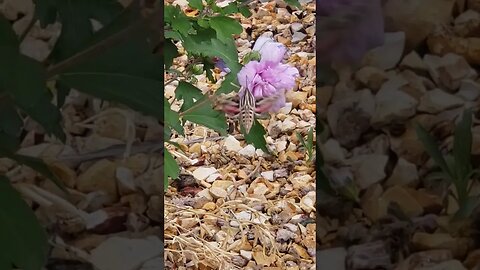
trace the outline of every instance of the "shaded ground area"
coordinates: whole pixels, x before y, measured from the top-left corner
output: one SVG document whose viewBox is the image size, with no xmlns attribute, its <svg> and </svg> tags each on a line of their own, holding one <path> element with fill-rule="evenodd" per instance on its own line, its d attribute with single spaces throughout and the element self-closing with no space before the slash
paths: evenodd
<svg viewBox="0 0 480 270">
<path fill-rule="evenodd" d="M 442 154 L 452 153 L 455 127 L 460 121 L 465 110 L 469 108 L 473 111 L 473 126 L 472 167 L 478 168 L 479 140 L 477 112 L 480 93 L 478 66 L 480 11 L 478 1 L 406 1 L 388 0 L 383 7 L 387 32 L 385 45 L 369 52 L 360 68 L 333 86 L 319 88 L 320 118 L 328 127 L 320 140 L 320 148 L 325 159 L 325 171 L 331 180 L 340 186 L 348 187 L 352 194 L 358 195 L 358 201 L 352 200 L 355 196 L 337 198 L 325 194 L 319 204 L 320 223 L 317 238 L 320 269 L 476 269 L 480 268 L 478 238 L 478 210 L 458 222 L 452 219 L 459 209 L 453 184 L 443 177 L 438 177 L 438 168 L 426 151 L 415 130 L 415 122 L 424 127 L 439 143 Z M 479 194 L 478 178 L 469 180 L 471 197 Z"/>
</svg>

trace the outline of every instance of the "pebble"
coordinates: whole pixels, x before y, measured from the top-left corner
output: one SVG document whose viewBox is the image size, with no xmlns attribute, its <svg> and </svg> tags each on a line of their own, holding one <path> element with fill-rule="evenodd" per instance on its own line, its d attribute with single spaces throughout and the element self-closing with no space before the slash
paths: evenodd
<svg viewBox="0 0 480 270">
<path fill-rule="evenodd" d="M 238 152 L 240 155 L 248 157 L 254 157 L 256 153 L 256 150 L 254 146 L 252 145 L 247 145 Z"/>
<path fill-rule="evenodd" d="M 355 177 L 355 180 L 360 189 L 365 189 L 374 184 L 380 181 L 386 177 L 384 169 L 388 161 L 388 155 L 370 154 L 368 155 L 360 155 L 355 157 L 350 163 L 352 166 Z"/>
<path fill-rule="evenodd" d="M 230 135 L 225 139 L 224 144 L 225 148 L 229 151 L 239 152 L 242 148 L 241 144 L 240 143 L 234 136 Z"/>
<path fill-rule="evenodd" d="M 451 109 L 462 106 L 464 102 L 461 98 L 454 95 L 448 93 L 438 88 L 433 90 L 429 91 L 422 96 L 418 109 L 420 111 L 429 113 L 434 114 Z"/>
<path fill-rule="evenodd" d="M 363 60 L 363 65 L 365 65 L 377 67 L 383 70 L 393 69 L 399 61 L 400 61 L 404 51 L 405 41 L 405 32 L 396 32 L 394 33 L 385 33 L 385 38 L 384 45 L 376 48 L 372 50 L 366 54 Z"/>
<path fill-rule="evenodd" d="M 385 184 L 387 186 L 393 186 L 397 185 L 402 186 L 416 186 L 419 180 L 419 177 L 416 165 L 407 161 L 403 158 L 400 158 L 397 163 L 391 175 L 388 179 Z"/>
<path fill-rule="evenodd" d="M 433 79 L 437 85 L 445 87 L 445 90 L 452 92 L 456 92 L 460 86 L 461 82 L 465 79 L 474 79 L 477 75 L 476 71 L 472 69 L 465 59 L 461 56 L 452 53 L 448 53 L 442 57 L 428 54 L 424 56 L 424 61 L 428 68 L 430 75 Z"/>
<path fill-rule="evenodd" d="M 462 80 L 460 86 L 459 91 L 455 94 L 458 96 L 462 98 L 466 101 L 473 101 L 477 100 L 480 96 L 480 84 L 472 80 L 468 79 L 464 80 Z"/>
<path fill-rule="evenodd" d="M 274 181 L 274 171 L 265 171 L 267 172 L 263 172 L 262 171 L 261 176 L 270 181 Z"/>
<path fill-rule="evenodd" d="M 300 23 L 296 23 L 298 22 L 294 23 L 293 23 L 290 25 L 292 32 L 296 32 L 300 31 L 303 27 L 304 26 Z"/>
<path fill-rule="evenodd" d="M 117 182 L 115 174 L 116 168 L 116 164 L 106 159 L 98 161 L 91 166 L 83 173 L 79 175 L 77 179 L 76 186 L 79 191 L 87 193 L 92 192 L 98 191 L 102 191 L 109 195 L 109 196 L 112 201 L 116 201 L 118 195 L 117 190 Z"/>
<path fill-rule="evenodd" d="M 202 181 L 206 179 L 211 175 L 217 172 L 217 169 L 216 169 L 212 167 L 202 167 L 195 169 L 192 173 L 196 180 Z"/>
<path fill-rule="evenodd" d="M 307 35 L 301 32 L 294 32 L 292 38 L 292 43 L 294 43 L 304 40 L 307 36 Z"/>
<path fill-rule="evenodd" d="M 404 92 L 397 89 L 388 88 L 384 86 L 380 90 L 375 97 L 376 108 L 375 109 L 375 113 L 371 121 L 373 125 L 379 125 L 377 126 L 388 124 L 394 121 L 401 121 L 409 118 L 416 114 L 416 108 L 418 103 L 416 99 Z"/>
<path fill-rule="evenodd" d="M 149 236 L 143 239 L 130 239 L 118 237 L 112 237 L 103 242 L 96 248 L 92 250 L 89 260 L 94 266 L 100 270 L 134 270 L 136 269 L 145 262 L 162 254 L 163 244 L 159 238 L 155 236 Z M 117 258 L 114 260 L 110 259 L 112 258 Z"/>
</svg>

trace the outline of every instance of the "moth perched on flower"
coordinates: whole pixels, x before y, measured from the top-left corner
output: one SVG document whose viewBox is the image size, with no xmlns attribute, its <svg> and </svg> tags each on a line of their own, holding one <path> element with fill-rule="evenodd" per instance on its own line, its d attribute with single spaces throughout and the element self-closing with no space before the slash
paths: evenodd
<svg viewBox="0 0 480 270">
<path fill-rule="evenodd" d="M 240 89 L 238 93 L 232 93 L 225 95 L 220 95 L 216 100 L 214 108 L 224 110 L 231 118 L 238 119 L 245 130 L 248 134 L 252 126 L 256 117 L 262 117 L 265 113 L 272 112 L 276 112 L 280 109 L 285 106 L 285 92 L 291 90 L 295 87 L 295 80 L 299 75 L 298 69 L 282 62 L 287 50 L 283 44 L 279 43 L 268 37 L 262 36 L 255 43 L 252 51 L 258 51 L 261 57 L 259 61 L 253 60 L 247 63 L 236 76 L 240 85 Z"/>
</svg>

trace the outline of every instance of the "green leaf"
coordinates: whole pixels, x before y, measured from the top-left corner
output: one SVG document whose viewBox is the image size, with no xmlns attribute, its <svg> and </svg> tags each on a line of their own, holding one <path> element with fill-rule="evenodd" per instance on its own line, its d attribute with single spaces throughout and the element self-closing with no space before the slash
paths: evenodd
<svg viewBox="0 0 480 270">
<path fill-rule="evenodd" d="M 165 68 L 167 69 L 171 67 L 173 63 L 174 58 L 178 57 L 179 55 L 177 47 L 175 45 L 171 39 L 166 39 L 165 42 L 164 51 L 163 49 L 164 55 L 164 60 Z"/>
<path fill-rule="evenodd" d="M 66 98 L 69 94 L 71 89 L 66 85 L 64 85 L 61 81 L 57 81 L 56 80 L 55 85 L 57 92 L 57 107 L 61 108 L 64 104 Z"/>
<path fill-rule="evenodd" d="M 444 159 L 450 172 L 452 173 L 451 178 L 453 179 L 449 179 L 455 181 L 457 179 L 455 175 L 452 174 L 455 173 L 456 169 L 455 168 L 455 160 L 453 156 L 449 153 L 445 155 L 444 154 Z"/>
<path fill-rule="evenodd" d="M 242 33 L 243 29 L 240 23 L 236 20 L 232 18 L 224 16 L 216 16 L 218 17 L 214 17 L 210 18 L 210 25 L 217 33 L 217 38 L 222 41 L 222 42 L 227 43 L 231 40 L 232 40 L 232 35 L 234 35 Z"/>
<path fill-rule="evenodd" d="M 36 12 L 42 25 L 45 25 L 52 22 L 53 15 L 55 10 L 62 25 L 62 30 L 50 57 L 56 62 L 63 60 L 75 54 L 86 45 L 94 34 L 93 26 L 90 19 L 94 19 L 104 25 L 106 25 L 122 12 L 123 8 L 119 2 L 115 0 L 36 0 Z"/>
<path fill-rule="evenodd" d="M 295 133 L 297 138 L 304 148 L 307 149 L 307 146 L 303 137 L 300 133 L 301 132 L 297 132 Z"/>
<path fill-rule="evenodd" d="M 134 76 L 135 75 L 108 73 L 103 74 L 99 73 L 82 73 L 65 73 L 60 76 L 60 80 L 71 87 L 88 94 L 106 100 L 117 101 L 127 105 L 132 108 L 155 117 L 161 120 L 161 103 L 159 91 L 163 88 L 163 84 L 156 80 Z"/>
<path fill-rule="evenodd" d="M 339 187 L 337 192 L 345 198 L 347 199 L 358 203 L 360 200 L 359 196 L 359 192 L 358 188 L 353 180 L 349 178 L 346 179 L 347 184 L 343 186 Z"/>
<path fill-rule="evenodd" d="M 212 71 L 215 67 L 215 65 L 213 63 L 205 61 L 203 67 L 206 73 L 207 78 L 212 82 L 216 82 L 215 78 Z"/>
<path fill-rule="evenodd" d="M 52 96 L 46 85 L 46 76 L 42 65 L 36 61 L 21 54 L 17 59 L 16 65 L 11 68 L 16 71 L 9 78 L 5 78 L 7 84 L 5 90 L 13 100 L 16 105 L 30 116 L 34 120 L 38 122 L 49 134 L 53 134 L 62 141 L 65 141 L 66 137 L 60 124 L 62 117 L 57 107 L 52 104 Z"/>
<path fill-rule="evenodd" d="M 210 57 L 218 57 L 222 59 L 231 70 L 230 74 L 226 76 L 233 76 L 236 82 L 236 74 L 241 70 L 241 66 L 238 62 L 238 54 L 236 46 L 234 40 L 231 38 L 225 43 L 216 38 L 215 30 L 210 29 L 203 29 L 196 31 L 199 33 L 196 35 L 192 35 L 184 37 L 184 41 L 183 45 L 188 52 Z"/>
<path fill-rule="evenodd" d="M 64 69 L 52 73 L 59 80 L 70 87 L 91 95 L 104 99 L 125 104 L 133 109 L 161 119 L 163 115 L 162 103 L 163 97 L 163 87 L 162 56 L 153 53 L 152 40 L 155 34 L 147 25 L 142 25 L 135 28 L 135 32 L 126 35 L 125 29 L 130 29 L 132 25 L 137 23 L 139 15 L 135 9 L 130 12 L 125 12 L 113 22 L 95 34 L 88 46 L 81 52 L 95 50 L 95 54 L 81 59 Z M 119 35 L 125 35 L 120 41 L 115 39 Z M 105 42 L 110 42 L 109 46 L 104 46 Z M 114 44 L 111 40 L 115 40 Z"/>
<path fill-rule="evenodd" d="M 453 178 L 453 176 L 440 150 L 439 149 L 438 145 L 435 141 L 435 140 L 423 127 L 418 124 L 415 125 L 417 135 L 419 139 L 425 147 L 426 151 L 435 162 L 442 170 L 445 174 L 452 178 Z"/>
<path fill-rule="evenodd" d="M 22 199 L 20 195 L 10 184 L 8 179 L 4 176 L 0 176 L 0 242 L 3 246 L 0 259 L 0 266 L 10 266 L 7 268 L 1 268 L 7 270 L 12 269 L 11 264 L 24 270 L 37 270 L 42 269 L 47 260 L 48 244 L 46 234 L 40 225 L 33 212 L 27 204 Z"/>
<path fill-rule="evenodd" d="M 180 8 L 177 6 L 169 5 L 165 5 L 164 8 L 164 23 L 166 23 L 171 24 L 171 23 L 175 17 L 176 16 L 181 12 Z"/>
<path fill-rule="evenodd" d="M 465 219 L 471 217 L 471 216 L 474 211 L 480 204 L 480 195 L 475 195 L 477 196 L 468 196 L 465 201 L 461 202 L 459 202 L 459 207 L 458 211 L 454 214 L 453 220 L 460 220 Z"/>
<path fill-rule="evenodd" d="M 7 134 L 4 132 L 0 132 L 0 152 L 9 152 L 13 153 L 17 151 L 20 145 L 20 141 L 19 137 L 14 136 Z"/>
<path fill-rule="evenodd" d="M 216 4 L 216 0 L 206 0 L 207 6 L 212 7 L 210 8 L 218 7 Z"/>
<path fill-rule="evenodd" d="M 201 90 L 189 83 L 185 81 L 181 81 L 178 85 L 175 91 L 175 95 L 177 100 L 183 100 L 183 104 L 180 110 L 182 112 L 191 107 L 192 107 L 195 102 L 195 100 L 200 100 L 203 96 Z"/>
<path fill-rule="evenodd" d="M 32 119 L 36 121 L 49 133 L 54 135 L 63 141 L 65 140 L 65 135 L 60 125 L 61 116 L 59 111 L 51 102 L 52 97 L 46 86 L 46 80 L 45 71 L 42 65 L 36 61 L 26 56 L 20 54 L 17 47 L 18 43 L 15 34 L 4 17 L 0 16 L 0 48 L 0 88 L 0 99 L 8 98 L 8 100 L 12 100 L 14 104 L 29 115 Z M 18 118 L 14 117 L 11 121 L 18 121 Z"/>
<path fill-rule="evenodd" d="M 50 180 L 58 187 L 65 192 L 67 192 L 67 191 L 62 181 L 55 176 L 50 169 L 44 162 L 43 160 L 38 158 L 26 156 L 16 154 L 9 157 L 19 163 L 29 167 L 38 172 L 45 177 Z"/>
<path fill-rule="evenodd" d="M 220 88 L 216 92 L 216 94 L 227 93 L 238 89 L 231 83 L 237 83 L 237 74 L 240 70 L 242 66 L 238 62 L 238 55 L 234 40 L 230 39 L 226 44 L 216 38 L 215 30 L 211 29 L 197 30 L 198 34 L 193 36 L 184 37 L 184 46 L 188 52 L 197 54 L 213 58 L 214 57 L 220 57 L 231 71 L 224 79 Z"/>
<path fill-rule="evenodd" d="M 2 62 L 10 58 L 18 55 L 19 51 L 19 43 L 17 37 L 15 33 L 12 29 L 12 26 L 8 20 L 1 14 L 0 15 L 0 55 L 2 59 Z"/>
<path fill-rule="evenodd" d="M 246 142 L 255 146 L 255 148 L 260 149 L 264 152 L 266 153 L 270 153 L 269 149 L 267 147 L 265 136 L 266 132 L 264 128 L 258 121 L 259 120 L 255 120 L 253 125 L 248 134 L 245 134 L 245 129 L 244 131 L 243 125 L 241 128 L 245 138 Z"/>
<path fill-rule="evenodd" d="M 165 7 L 164 11 L 165 15 L 165 23 L 169 23 L 171 25 L 172 29 L 178 32 L 183 35 L 189 35 L 190 31 L 192 28 L 192 23 L 189 19 L 181 10 L 178 6 L 173 6 L 169 5 Z"/>
<path fill-rule="evenodd" d="M 455 170 L 457 179 L 467 180 L 469 179 L 465 179 L 472 169 L 471 162 L 472 135 L 472 129 L 471 131 L 472 121 L 472 113 L 470 109 L 464 112 L 462 120 L 458 124 L 455 129 L 453 152 L 455 163 Z"/>
<path fill-rule="evenodd" d="M 171 137 L 171 129 L 169 128 L 163 128 L 164 134 L 164 140 L 165 142 L 169 140 Z"/>
<path fill-rule="evenodd" d="M 198 100 L 192 106 L 193 109 L 184 111 L 182 115 L 183 119 L 195 123 L 202 125 L 206 127 L 214 130 L 218 132 L 222 135 L 226 135 L 228 127 L 224 113 L 214 110 L 212 106 L 211 102 L 205 100 L 206 96 L 205 98 Z"/>
<path fill-rule="evenodd" d="M 243 16 L 247 18 L 251 16 L 252 16 L 252 14 L 249 8 L 245 6 L 241 6 L 240 8 L 239 6 L 239 11 Z"/>
<path fill-rule="evenodd" d="M 314 132 L 313 128 L 310 128 L 307 136 L 308 143 L 308 147 L 311 149 L 313 149 L 313 136 Z"/>
<path fill-rule="evenodd" d="M 182 41 L 183 39 L 179 32 L 173 31 L 168 31 L 166 30 L 164 34 L 164 38 L 166 39 L 170 39 L 178 41 Z"/>
<path fill-rule="evenodd" d="M 225 94 L 232 92 L 233 91 L 237 91 L 240 89 L 232 84 L 236 84 L 238 82 L 237 73 L 230 72 L 229 74 L 225 76 L 224 80 L 221 85 L 219 89 L 214 93 L 216 94 L 226 93 Z"/>
<path fill-rule="evenodd" d="M 7 256 L 7 255 L 0 253 L 0 269 L 4 269 L 8 270 L 13 269 L 12 263 L 10 261 Z"/>
<path fill-rule="evenodd" d="M 19 137 L 23 126 L 23 122 L 18 113 L 16 108 L 13 103 L 9 99 L 5 97 L 4 99 L 0 98 L 0 133 L 4 133 L 14 138 Z"/>
<path fill-rule="evenodd" d="M 182 124 L 181 126 L 180 118 L 179 114 L 171 109 L 169 103 L 166 99 L 164 102 L 164 117 L 165 123 L 167 126 L 172 128 L 178 132 L 179 134 L 184 135 L 184 130 Z"/>
<path fill-rule="evenodd" d="M 184 153 L 185 153 L 182 149 L 179 143 L 168 140 L 167 140 L 164 142 L 172 145 L 178 148 L 178 150 Z"/>
<path fill-rule="evenodd" d="M 188 0 L 189 4 L 189 6 L 200 11 L 202 11 L 204 7 L 202 1 L 203 0 Z"/>
<path fill-rule="evenodd" d="M 227 6 L 222 9 L 221 14 L 224 15 L 228 15 L 239 12 L 239 10 L 236 2 L 232 2 L 227 5 Z"/>
<path fill-rule="evenodd" d="M 301 8 L 301 6 L 298 0 L 285 0 L 285 4 L 286 2 L 289 6 L 294 7 Z"/>
<path fill-rule="evenodd" d="M 209 22 L 208 20 L 203 18 L 199 18 L 197 21 L 197 24 L 201 27 L 205 28 L 209 28 L 210 26 Z"/>
<path fill-rule="evenodd" d="M 168 150 L 164 150 L 164 170 L 165 175 L 164 180 L 164 189 L 166 190 L 168 187 L 168 177 L 170 177 L 174 179 L 178 178 L 180 172 L 180 168 L 171 154 Z"/>
<path fill-rule="evenodd" d="M 56 0 L 34 0 L 35 4 L 35 16 L 39 19 L 40 25 L 43 28 L 47 27 L 50 24 L 56 23 L 55 22 L 57 18 L 57 10 L 55 6 L 56 2 Z"/>
<path fill-rule="evenodd" d="M 58 179 L 56 175 L 52 173 L 52 172 L 42 159 L 37 158 L 33 157 L 16 154 L 11 151 L 7 149 L 0 147 L 0 156 L 9 158 L 23 165 L 27 166 L 36 171 L 51 181 L 64 192 L 68 192 L 60 179 Z"/>
<path fill-rule="evenodd" d="M 177 31 L 181 34 L 185 36 L 189 35 L 192 28 L 192 23 L 188 18 L 183 12 L 182 12 L 175 15 L 172 20 L 172 28 Z"/>
<path fill-rule="evenodd" d="M 243 64 L 245 65 L 251 61 L 253 60 L 260 61 L 261 57 L 260 53 L 257 51 L 251 51 L 244 56 L 243 60 Z"/>
</svg>

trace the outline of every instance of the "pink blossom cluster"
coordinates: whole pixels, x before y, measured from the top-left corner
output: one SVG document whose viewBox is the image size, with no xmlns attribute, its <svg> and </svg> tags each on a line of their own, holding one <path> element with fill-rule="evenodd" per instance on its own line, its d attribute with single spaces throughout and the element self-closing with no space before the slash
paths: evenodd
<svg viewBox="0 0 480 270">
<path fill-rule="evenodd" d="M 274 112 L 285 106 L 285 91 L 292 90 L 295 86 L 295 80 L 299 75 L 299 71 L 294 67 L 290 65 L 282 63 L 287 50 L 283 44 L 279 43 L 268 37 L 262 36 L 256 40 L 253 50 L 259 52 L 261 56 L 260 61 L 251 61 L 244 66 L 237 75 L 238 80 L 243 90 L 238 93 L 243 96 L 244 91 L 250 91 L 256 99 L 271 97 L 273 95 L 279 95 L 275 103 L 269 110 Z"/>
</svg>

